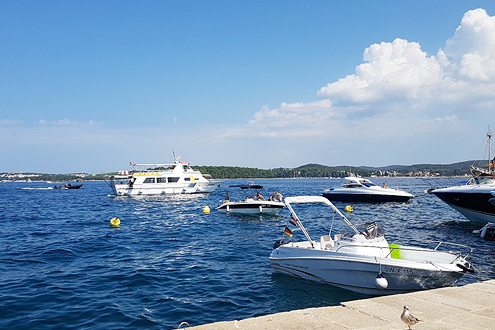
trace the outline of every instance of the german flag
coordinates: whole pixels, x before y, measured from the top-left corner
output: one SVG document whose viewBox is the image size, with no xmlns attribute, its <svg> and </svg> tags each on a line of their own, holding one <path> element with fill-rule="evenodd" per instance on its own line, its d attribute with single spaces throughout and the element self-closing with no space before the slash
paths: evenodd
<svg viewBox="0 0 495 330">
<path fill-rule="evenodd" d="M 287 227 L 285 227 L 284 234 L 290 237 L 294 236 L 293 235 L 292 231 Z"/>
</svg>

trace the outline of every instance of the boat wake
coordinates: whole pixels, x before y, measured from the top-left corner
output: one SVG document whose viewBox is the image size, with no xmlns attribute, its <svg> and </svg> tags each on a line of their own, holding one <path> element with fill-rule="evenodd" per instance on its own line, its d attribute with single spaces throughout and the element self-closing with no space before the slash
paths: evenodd
<svg viewBox="0 0 495 330">
<path fill-rule="evenodd" d="M 39 188 L 29 187 L 24 187 L 20 189 L 25 190 L 51 190 L 55 188 L 51 187 Z"/>
</svg>

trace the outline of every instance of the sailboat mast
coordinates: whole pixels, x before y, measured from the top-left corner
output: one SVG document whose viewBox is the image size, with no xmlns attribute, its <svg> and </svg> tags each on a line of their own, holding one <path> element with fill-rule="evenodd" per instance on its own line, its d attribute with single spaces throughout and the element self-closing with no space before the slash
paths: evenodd
<svg viewBox="0 0 495 330">
<path fill-rule="evenodd" d="M 492 167 L 491 152 L 491 137 L 493 136 L 490 129 L 490 125 L 489 128 L 489 130 L 487 134 L 488 140 L 488 168 L 490 172 Z"/>
</svg>

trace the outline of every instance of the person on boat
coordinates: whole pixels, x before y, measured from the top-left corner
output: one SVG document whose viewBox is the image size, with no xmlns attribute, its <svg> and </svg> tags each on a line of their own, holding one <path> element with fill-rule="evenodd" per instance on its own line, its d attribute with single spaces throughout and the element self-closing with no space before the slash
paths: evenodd
<svg viewBox="0 0 495 330">
<path fill-rule="evenodd" d="M 228 202 L 230 202 L 230 197 L 227 191 L 226 193 L 226 198 L 223 203 Z"/>
<path fill-rule="evenodd" d="M 280 201 L 278 202 L 282 201 L 283 197 L 280 193 L 276 192 L 275 192 L 270 196 L 269 200 L 272 201 Z"/>
<path fill-rule="evenodd" d="M 384 182 L 382 187 L 385 188 L 387 188 L 386 183 Z"/>
<path fill-rule="evenodd" d="M 259 191 L 258 190 L 256 197 L 257 200 L 265 200 L 263 196 L 261 195 Z"/>
</svg>

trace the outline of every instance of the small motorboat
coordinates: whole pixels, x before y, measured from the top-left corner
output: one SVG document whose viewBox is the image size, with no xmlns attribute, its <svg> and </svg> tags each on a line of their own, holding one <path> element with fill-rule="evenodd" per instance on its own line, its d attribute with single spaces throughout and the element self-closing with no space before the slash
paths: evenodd
<svg viewBox="0 0 495 330">
<path fill-rule="evenodd" d="M 219 212 L 226 213 L 251 214 L 258 214 L 277 215 L 278 213 L 285 205 L 282 201 L 283 197 L 280 193 L 276 192 L 266 201 L 259 191 L 263 189 L 263 186 L 255 184 L 251 182 L 247 182 L 246 184 L 230 185 L 229 188 L 239 188 L 245 191 L 255 190 L 257 194 L 248 194 L 243 200 L 235 201 L 230 200 L 230 196 L 227 192 L 227 198 L 216 208 Z"/>
<path fill-rule="evenodd" d="M 55 184 L 54 189 L 78 189 L 82 187 L 84 185 L 82 184 L 74 184 L 67 183 L 64 185 L 56 185 Z"/>
<path fill-rule="evenodd" d="M 326 198 L 318 196 L 285 197 L 285 203 L 291 214 L 289 221 L 283 233 L 291 238 L 282 238 L 276 242 L 269 258 L 274 272 L 329 284 L 356 292 L 375 295 L 402 293 L 454 285 L 466 272 L 473 272 L 474 268 L 466 259 L 473 250 L 467 246 L 459 244 L 422 240 L 418 240 L 417 246 L 408 245 L 411 240 L 397 240 L 389 244 L 385 237 L 382 227 L 376 222 L 365 223 L 361 231 Z M 330 216 L 334 218 L 331 223 L 330 233 L 315 240 L 311 238 L 303 223 L 293 209 L 292 204 L 305 204 L 308 203 L 321 203 L 331 208 Z M 331 236 L 335 217 L 341 218 L 350 232 Z M 299 232 L 303 233 L 307 240 L 292 242 L 292 236 Z M 290 223 L 297 228 L 290 229 Z M 463 249 L 462 253 L 453 249 Z"/>
<path fill-rule="evenodd" d="M 384 184 L 383 186 L 379 186 L 367 179 L 359 177 L 345 177 L 346 183 L 340 188 L 329 188 L 324 191 L 323 196 L 331 201 L 354 202 L 368 202 L 372 203 L 379 202 L 406 202 L 415 196 L 405 191 L 393 188 L 389 188 Z"/>
</svg>

